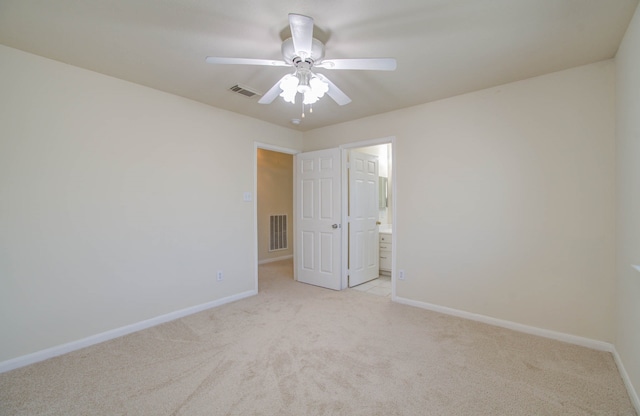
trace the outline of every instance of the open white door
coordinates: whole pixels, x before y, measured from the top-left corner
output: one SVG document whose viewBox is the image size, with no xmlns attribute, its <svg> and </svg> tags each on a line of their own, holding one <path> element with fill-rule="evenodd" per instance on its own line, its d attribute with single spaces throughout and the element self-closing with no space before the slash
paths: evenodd
<svg viewBox="0 0 640 416">
<path fill-rule="evenodd" d="M 378 197 L 379 189 L 378 156 L 371 155 L 351 150 L 349 157 L 349 288 L 377 278 L 379 274 L 379 237 L 378 228 L 379 202 Z"/>
<path fill-rule="evenodd" d="M 296 273 L 298 281 L 335 290 L 341 290 L 341 158 L 339 148 L 298 154 L 295 156 L 296 206 L 295 223 L 296 243 Z"/>
</svg>

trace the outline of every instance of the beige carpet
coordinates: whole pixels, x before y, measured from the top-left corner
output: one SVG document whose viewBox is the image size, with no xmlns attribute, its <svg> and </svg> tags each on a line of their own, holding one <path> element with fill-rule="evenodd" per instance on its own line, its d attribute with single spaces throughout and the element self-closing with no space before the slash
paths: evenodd
<svg viewBox="0 0 640 416">
<path fill-rule="evenodd" d="M 393 303 L 389 299 L 353 290 L 335 292 L 291 281 L 291 262 L 277 262 L 261 267 L 259 295 L 69 354 L 0 375 L 0 415 L 10 415 L 635 415 L 611 354 L 604 353 Z"/>
</svg>

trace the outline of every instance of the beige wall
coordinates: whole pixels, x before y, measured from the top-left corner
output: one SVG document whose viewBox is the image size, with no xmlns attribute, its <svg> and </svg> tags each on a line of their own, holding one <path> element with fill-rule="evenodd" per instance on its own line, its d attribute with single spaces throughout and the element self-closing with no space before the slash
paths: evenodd
<svg viewBox="0 0 640 416">
<path fill-rule="evenodd" d="M 397 281 L 397 296 L 537 327 L 609 342 L 613 341 L 615 230 L 614 62 L 606 61 L 406 109 L 312 131 L 305 133 L 305 151 L 333 147 L 344 143 L 390 136 L 396 137 L 394 174 L 396 178 L 397 222 L 394 226 L 397 240 L 397 269 L 405 269 L 406 280 Z"/>
<path fill-rule="evenodd" d="M 258 148 L 257 161 L 257 195 L 258 229 L 258 258 L 260 262 L 276 259 L 293 255 L 293 196 L 293 155 Z M 270 233 L 270 215 L 287 214 L 287 222 L 288 250 L 269 251 Z"/>
<path fill-rule="evenodd" d="M 255 272 L 254 204 L 243 200 L 243 192 L 254 190 L 254 141 L 295 149 L 300 145 L 300 133 L 102 75 L 0 46 L 0 227 L 0 362 L 171 312 L 256 289 Z M 224 270 L 224 281 L 216 282 L 216 270 Z"/>
<path fill-rule="evenodd" d="M 636 393 L 636 401 L 640 391 L 640 270 L 633 269 L 631 265 L 640 265 L 640 8 L 637 9 L 616 57 L 617 79 L 617 99 L 616 104 L 617 118 L 617 276 L 618 306 L 616 320 L 616 346 Z M 640 408 L 640 403 L 636 402 L 636 406 Z"/>
</svg>

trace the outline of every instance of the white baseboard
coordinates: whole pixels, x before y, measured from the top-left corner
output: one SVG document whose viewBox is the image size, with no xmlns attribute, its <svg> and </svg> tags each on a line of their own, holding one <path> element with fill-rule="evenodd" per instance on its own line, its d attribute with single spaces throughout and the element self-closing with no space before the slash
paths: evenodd
<svg viewBox="0 0 640 416">
<path fill-rule="evenodd" d="M 563 333 L 539 328 L 478 314 L 418 301 L 413 300 L 400 297 L 396 297 L 394 300 L 399 303 L 417 307 L 445 314 L 459 317 L 484 323 L 517 331 L 520 332 L 557 340 L 601 351 L 613 352 L 614 348 L 613 344 L 605 342 Z"/>
<path fill-rule="evenodd" d="M 458 317 L 488 324 L 509 329 L 520 332 L 552 339 L 597 350 L 611 353 L 614 359 L 636 412 L 640 415 L 640 400 L 624 367 L 622 360 L 613 344 L 588 338 L 573 335 L 530 326 L 513 322 L 455 309 L 395 296 L 393 301 L 411 306 Z"/>
<path fill-rule="evenodd" d="M 258 263 L 259 265 L 268 263 L 275 262 L 283 260 L 292 259 L 293 257 L 293 255 L 285 255 L 287 256 L 282 256 L 280 257 L 267 259 L 261 260 Z"/>
<path fill-rule="evenodd" d="M 119 337 L 177 319 L 199 312 L 216 307 L 258 294 L 257 290 L 251 290 L 213 301 L 180 310 L 129 325 L 104 332 L 81 339 L 26 355 L 14 358 L 6 361 L 0 362 L 0 373 L 5 372 L 64 354 Z"/>
<path fill-rule="evenodd" d="M 637 393 L 626 370 L 624 366 L 621 358 L 616 349 L 614 347 L 614 351 L 612 353 L 620 374 L 624 382 L 628 392 L 633 405 L 635 406 L 636 413 L 640 415 L 640 398 Z"/>
</svg>

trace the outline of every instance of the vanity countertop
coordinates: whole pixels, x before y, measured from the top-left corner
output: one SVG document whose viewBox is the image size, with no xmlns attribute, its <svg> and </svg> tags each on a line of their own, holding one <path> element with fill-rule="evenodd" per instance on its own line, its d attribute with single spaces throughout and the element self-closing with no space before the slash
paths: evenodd
<svg viewBox="0 0 640 416">
<path fill-rule="evenodd" d="M 388 234 L 392 234 L 392 226 L 387 224 L 385 224 L 379 226 L 379 233 Z"/>
</svg>

